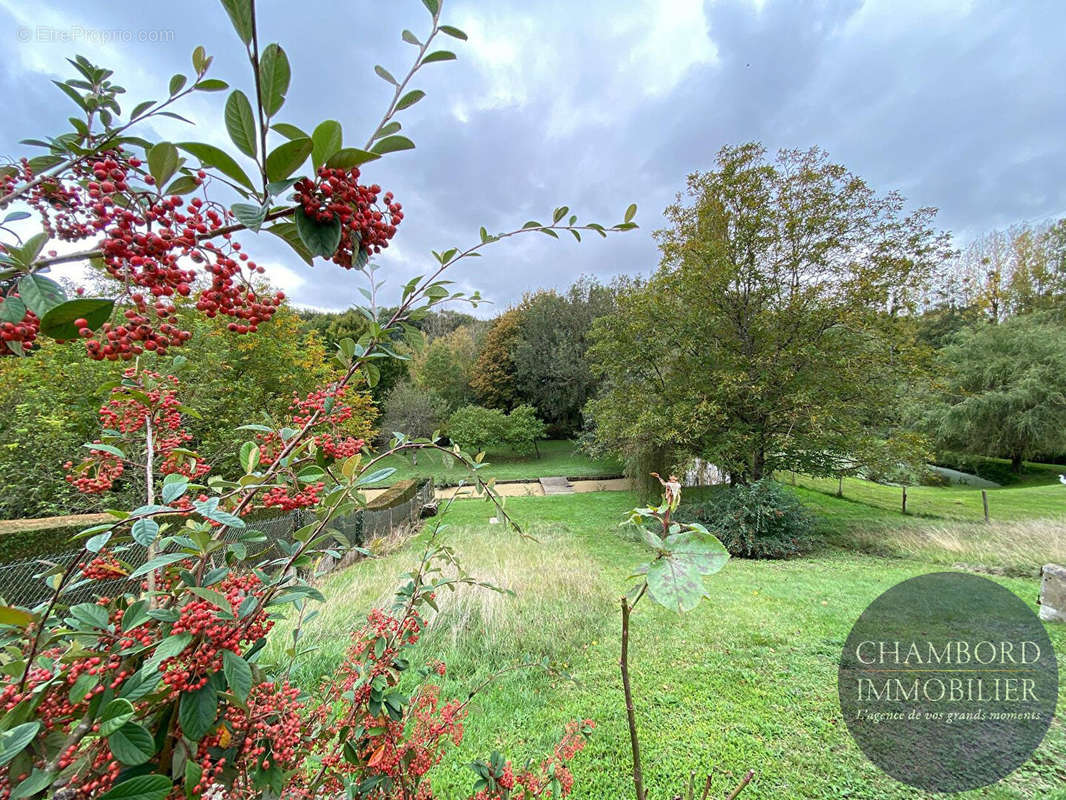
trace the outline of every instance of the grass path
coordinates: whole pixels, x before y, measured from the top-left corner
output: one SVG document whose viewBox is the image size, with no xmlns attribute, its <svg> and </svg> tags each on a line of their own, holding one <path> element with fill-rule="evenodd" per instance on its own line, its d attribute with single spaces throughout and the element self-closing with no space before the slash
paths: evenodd
<svg viewBox="0 0 1066 800">
<path fill-rule="evenodd" d="M 731 782 L 722 772 L 740 775 L 750 766 L 759 774 L 743 798 L 917 798 L 925 796 L 887 778 L 860 754 L 842 723 L 836 696 L 836 670 L 842 644 L 856 617 L 879 594 L 901 580 L 939 568 L 925 561 L 883 558 L 828 549 L 813 556 L 785 562 L 732 561 L 709 581 L 711 599 L 684 618 L 643 603 L 634 617 L 632 657 L 650 798 L 669 798 L 681 791 L 690 768 L 717 773 L 716 796 Z M 539 542 L 526 541 L 486 522 L 491 508 L 477 500 L 457 503 L 449 516 L 451 541 L 472 573 L 516 591 L 513 598 L 481 590 L 460 592 L 447 600 L 422 646 L 425 659 L 442 658 L 450 665 L 443 691 L 458 697 L 495 669 L 527 657 L 547 658 L 579 679 L 577 685 L 536 670 L 508 675 L 477 700 L 462 747 L 441 766 L 436 784 L 442 797 L 465 796 L 474 775 L 463 765 L 498 748 L 517 761 L 543 756 L 569 719 L 588 716 L 598 723 L 590 745 L 575 761 L 575 798 L 629 798 L 628 747 L 618 669 L 618 600 L 631 568 L 645 557 L 640 546 L 621 537 L 617 523 L 636 500 L 629 492 L 606 493 L 508 500 L 508 510 L 530 525 Z M 302 662 L 294 674 L 309 689 L 338 662 L 345 645 L 345 632 L 371 605 L 387 597 L 396 575 L 414 559 L 408 549 L 331 576 L 323 587 L 330 601 L 308 628 L 308 640 L 321 648 Z M 999 785 L 960 796 L 986 799 L 1066 798 L 1066 726 L 1058 719 L 1033 760 Z M 996 579 L 1031 604 L 1038 590 L 1034 579 Z M 1066 628 L 1048 628 L 1059 654 L 1066 653 Z"/>
</svg>

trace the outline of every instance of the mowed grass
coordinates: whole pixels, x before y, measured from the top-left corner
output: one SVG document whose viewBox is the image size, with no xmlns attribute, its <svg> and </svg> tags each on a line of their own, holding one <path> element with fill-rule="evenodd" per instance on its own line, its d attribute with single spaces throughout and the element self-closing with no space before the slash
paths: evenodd
<svg viewBox="0 0 1066 800">
<path fill-rule="evenodd" d="M 566 440 L 546 440 L 538 443 L 540 455 L 520 456 L 509 450 L 487 451 L 484 459 L 486 466 L 478 473 L 486 479 L 493 478 L 500 480 L 536 479 L 549 476 L 582 477 L 616 476 L 622 473 L 622 464 L 613 458 L 593 459 L 579 451 L 577 443 Z M 381 460 L 380 467 L 392 467 L 397 470 L 383 485 L 410 478 L 432 477 L 438 485 L 455 485 L 461 481 L 470 482 L 470 471 L 458 463 L 447 467 L 443 462 L 443 454 L 426 451 L 419 454 L 417 465 L 411 463 L 411 458 L 397 455 Z"/>
<path fill-rule="evenodd" d="M 780 562 L 731 561 L 707 582 L 711 598 L 683 617 L 642 601 L 633 619 L 631 656 L 649 797 L 657 800 L 682 794 L 690 770 L 716 775 L 713 797 L 720 797 L 750 767 L 758 776 L 742 798 L 918 798 L 926 795 L 890 780 L 865 758 L 849 736 L 840 715 L 836 690 L 837 664 L 846 635 L 866 605 L 898 581 L 942 568 L 921 560 L 881 557 L 826 547 L 810 557 Z M 519 763 L 547 754 L 568 719 L 589 717 L 598 725 L 587 748 L 574 762 L 576 799 L 631 797 L 630 754 L 618 667 L 619 601 L 632 567 L 648 557 L 641 546 L 621 535 L 618 523 L 637 498 L 626 491 L 508 500 L 508 508 L 539 540 L 527 541 L 487 521 L 492 508 L 475 499 L 454 503 L 446 533 L 472 574 L 516 591 L 513 597 L 473 588 L 447 597 L 420 648 L 420 658 L 446 660 L 450 673 L 441 681 L 445 695 L 461 697 L 494 671 L 527 658 L 546 658 L 578 679 L 575 683 L 535 668 L 506 675 L 474 701 L 464 743 L 433 773 L 440 797 L 466 796 L 474 777 L 465 765 L 498 749 Z M 348 633 L 372 605 L 386 601 L 398 574 L 411 565 L 417 554 L 410 547 L 328 577 L 322 588 L 329 601 L 307 628 L 306 642 L 319 646 L 294 669 L 295 678 L 310 691 L 342 659 Z M 961 795 L 972 799 L 1066 798 L 1066 725 L 1057 719 L 1032 760 L 998 785 Z M 1035 579 L 993 578 L 1032 605 L 1038 591 Z M 1048 626 L 1058 652 L 1066 652 L 1066 626 Z"/>
<path fill-rule="evenodd" d="M 995 521 L 1009 521 L 1038 518 L 1066 518 L 1066 489 L 1051 470 L 1066 471 L 1066 467 L 1050 467 L 1040 472 L 1046 477 L 1038 484 L 1033 477 L 1020 484 L 987 490 L 991 519 Z M 984 520 L 981 490 L 967 486 L 933 487 L 916 486 L 907 488 L 907 514 L 911 516 L 975 522 Z M 845 478 L 843 482 L 843 498 L 872 510 L 854 509 L 856 517 L 884 518 L 884 512 L 902 515 L 902 487 L 879 484 L 857 478 Z M 836 500 L 837 479 L 813 478 L 801 475 L 796 478 L 796 485 Z M 828 506 L 809 494 L 804 500 L 820 505 L 835 514 L 840 513 L 847 515 L 847 511 L 835 503 Z M 777 476 L 787 485 L 791 485 L 790 473 Z"/>
</svg>

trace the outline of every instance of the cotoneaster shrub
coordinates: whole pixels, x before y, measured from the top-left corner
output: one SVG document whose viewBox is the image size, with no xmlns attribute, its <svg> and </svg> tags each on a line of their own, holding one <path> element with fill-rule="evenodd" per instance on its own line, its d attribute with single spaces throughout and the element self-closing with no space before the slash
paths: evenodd
<svg viewBox="0 0 1066 800">
<path fill-rule="evenodd" d="M 70 62 L 78 75 L 58 86 L 77 108 L 69 132 L 27 141 L 45 153 L 0 167 L 0 349 L 9 358 L 32 357 L 45 337 L 79 348 L 94 363 L 124 362 L 97 394 L 99 428 L 91 440 L 66 456 L 68 487 L 93 496 L 112 493 L 118 481 L 129 481 L 143 490 L 137 500 L 75 536 L 83 548 L 71 562 L 42 570 L 50 598 L 31 608 L 0 606 L 0 800 L 63 796 L 71 800 L 175 800 L 179 798 L 432 800 L 432 771 L 446 749 L 459 743 L 473 690 L 461 698 L 442 698 L 432 679 L 447 667 L 409 660 L 439 594 L 472 585 L 495 588 L 465 573 L 437 523 L 423 535 L 419 565 L 400 579 L 394 604 L 366 613 L 344 662 L 313 695 L 289 683 L 292 662 L 302 653 L 300 624 L 279 664 L 262 656 L 278 618 L 305 620 L 324 599 L 314 586 L 316 563 L 351 545 L 333 524 L 367 505 L 363 488 L 386 481 L 396 471 L 383 460 L 424 449 L 443 451 L 469 468 L 475 488 L 496 503 L 496 516 L 518 531 L 469 452 L 397 433 L 377 451 L 367 447 L 368 429 L 351 393 L 375 387 L 385 360 L 395 359 L 431 309 L 448 300 L 479 300 L 451 290 L 443 272 L 500 240 L 520 235 L 632 230 L 633 204 L 617 225 L 581 224 L 565 205 L 554 210 L 549 224 L 533 220 L 502 234 L 481 229 L 478 243 L 433 252 L 434 263 L 403 286 L 397 306 L 380 309 L 374 256 L 389 243 L 405 216 L 391 193 L 362 175 L 377 158 L 414 147 L 396 116 L 426 95 L 410 85 L 420 68 L 456 57 L 435 43 L 467 35 L 441 21 L 441 0 L 422 0 L 432 19 L 428 34 L 402 33 L 417 55 L 399 80 L 380 65 L 375 71 L 395 89 L 387 109 L 362 146 L 347 145 L 339 121 L 321 120 L 310 132 L 277 118 L 288 97 L 292 66 L 280 44 L 260 44 L 254 0 L 221 0 L 255 79 L 253 97 L 232 89 L 220 110 L 234 150 L 203 142 L 150 141 L 146 119 L 169 114 L 191 93 L 229 90 L 227 82 L 207 75 L 213 59 L 201 47 L 192 52 L 192 75 L 174 75 L 164 98 L 123 108 L 124 92 L 109 70 L 78 56 Z M 254 336 L 275 317 L 284 295 L 269 288 L 269 272 L 249 254 L 263 231 L 279 237 L 305 262 L 328 261 L 365 285 L 367 331 L 336 342 L 338 370 L 312 391 L 296 393 L 276 418 L 248 407 L 233 452 L 206 454 L 196 451 L 175 349 L 196 347 L 181 310 L 220 320 L 232 334 Z M 557 748 L 538 762 L 514 766 L 496 752 L 472 764 L 472 799 L 503 800 L 567 795 L 574 784 L 566 763 L 577 754 L 592 723 L 579 719 L 568 724 Z M 73 296 L 45 274 L 53 265 L 88 260 L 109 275 L 113 297 Z M 310 520 L 290 535 L 269 539 L 255 528 L 257 513 L 294 511 Z M 125 559 L 134 543 L 147 550 L 147 561 L 137 567 Z M 122 594 L 102 591 L 98 581 L 131 581 Z M 17 235 L 10 227 L 28 219 L 40 230 Z"/>
</svg>

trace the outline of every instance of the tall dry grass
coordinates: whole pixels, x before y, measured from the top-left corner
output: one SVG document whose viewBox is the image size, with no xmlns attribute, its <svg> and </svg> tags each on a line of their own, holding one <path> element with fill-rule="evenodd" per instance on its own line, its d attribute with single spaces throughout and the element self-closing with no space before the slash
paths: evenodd
<svg viewBox="0 0 1066 800">
<path fill-rule="evenodd" d="M 479 671 L 487 664 L 501 665 L 517 661 L 543 659 L 561 661 L 599 635 L 614 595 L 563 525 L 533 528 L 534 542 L 498 527 L 465 530 L 450 539 L 467 574 L 502 589 L 507 593 L 470 585 L 438 593 L 438 607 L 419 646 L 426 659 L 445 658 L 452 669 Z M 317 614 L 304 624 L 300 648 L 315 648 L 297 660 L 293 675 L 307 687 L 332 670 L 345 653 L 350 633 L 364 622 L 370 608 L 390 606 L 401 574 L 414 568 L 421 550 L 416 544 L 383 557 L 363 561 L 326 579 L 321 587 L 329 602 L 313 605 Z M 287 619 L 265 655 L 272 660 L 285 660 L 293 623 Z"/>
<path fill-rule="evenodd" d="M 1036 575 L 1045 563 L 1066 563 L 1066 519 L 1050 518 L 1007 522 L 978 523 L 923 520 L 920 525 L 896 526 L 864 526 L 848 532 L 849 544 L 865 551 L 885 555 L 905 557 L 952 565 L 962 565 L 1015 575 Z"/>
</svg>

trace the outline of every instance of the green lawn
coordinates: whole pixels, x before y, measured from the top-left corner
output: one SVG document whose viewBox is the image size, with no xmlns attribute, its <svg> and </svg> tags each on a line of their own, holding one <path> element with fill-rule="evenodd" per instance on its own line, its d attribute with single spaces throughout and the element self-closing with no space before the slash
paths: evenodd
<svg viewBox="0 0 1066 800">
<path fill-rule="evenodd" d="M 614 459 L 593 459 L 580 452 L 575 442 L 566 440 L 551 440 L 539 442 L 540 456 L 519 456 L 509 450 L 486 452 L 484 461 L 488 464 L 479 473 L 486 479 L 494 477 L 498 480 L 535 479 L 548 476 L 591 477 L 618 476 L 622 471 L 622 465 Z M 381 467 L 393 467 L 398 470 L 385 483 L 416 477 L 433 477 L 437 485 L 454 485 L 462 481 L 469 481 L 470 472 L 459 464 L 448 467 L 442 464 L 442 453 L 419 453 L 417 466 L 412 464 L 408 456 L 392 456 L 380 462 Z"/>
<path fill-rule="evenodd" d="M 1064 467 L 1048 466 L 1032 473 L 1018 484 L 987 490 L 991 520 L 1006 521 L 1037 518 L 1066 518 L 1066 489 L 1058 480 L 1058 471 L 1066 471 Z M 827 506 L 817 495 L 836 497 L 837 479 L 812 478 L 801 475 L 796 478 L 797 485 L 814 491 L 804 494 L 804 499 L 837 516 L 876 519 L 885 519 L 887 514 L 901 516 L 901 487 L 874 483 L 856 478 L 844 478 L 843 497 L 858 507 L 849 509 L 835 502 Z M 907 488 L 907 511 L 909 515 L 960 521 L 983 521 L 981 489 L 965 486 L 935 487 L 916 486 Z M 786 485 L 791 485 L 791 473 L 778 476 Z"/>
<path fill-rule="evenodd" d="M 649 796 L 655 800 L 681 794 L 690 769 L 718 775 L 713 796 L 718 797 L 749 767 L 759 774 L 741 798 L 917 798 L 925 796 L 886 777 L 860 753 L 841 721 L 836 692 L 837 661 L 849 629 L 865 606 L 886 589 L 905 578 L 943 568 L 922 560 L 879 557 L 825 546 L 813 556 L 782 562 L 733 561 L 709 581 L 711 599 L 683 618 L 643 602 L 634 617 L 631 650 Z M 444 693 L 462 697 L 487 674 L 529 656 L 545 657 L 577 678 L 576 684 L 536 671 L 508 675 L 476 700 L 463 745 L 435 773 L 441 797 L 458 796 L 473 783 L 465 764 L 498 748 L 518 762 L 546 754 L 568 719 L 590 717 L 598 724 L 588 749 L 575 760 L 575 798 L 629 798 L 629 749 L 618 669 L 618 598 L 629 584 L 630 568 L 646 556 L 640 546 L 622 536 L 617 522 L 637 500 L 625 491 L 508 500 L 508 508 L 539 540 L 530 542 L 487 522 L 491 507 L 476 500 L 459 501 L 449 514 L 449 536 L 471 573 L 516 591 L 514 598 L 476 589 L 450 596 L 421 646 L 425 659 L 442 658 L 450 665 Z M 295 677 L 310 690 L 340 660 L 352 622 L 388 595 L 397 574 L 412 562 L 413 552 L 405 551 L 359 564 L 324 581 L 328 603 L 307 627 L 309 641 L 320 647 L 295 668 Z M 997 786 L 962 795 L 972 799 L 1066 798 L 1066 726 L 1058 719 L 1032 761 Z M 1033 579 L 995 578 L 1031 604 L 1038 586 Z M 1058 652 L 1066 652 L 1066 625 L 1048 628 Z M 853 503 L 818 498 L 821 507 L 849 515 Z"/>
</svg>

